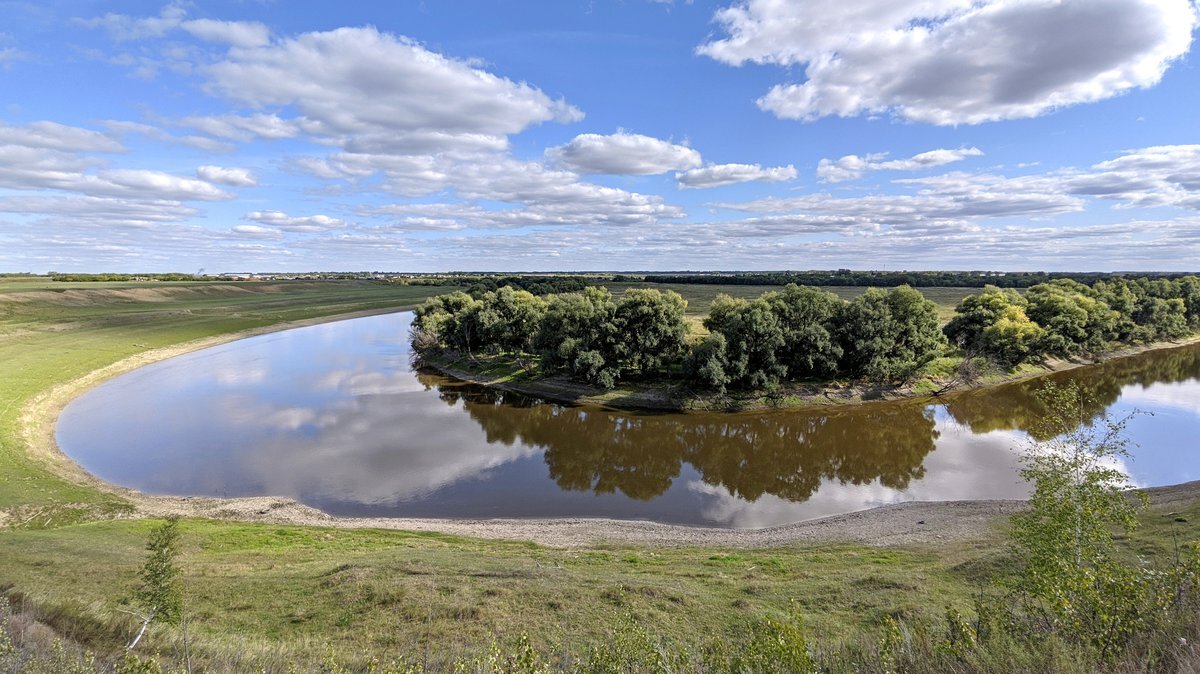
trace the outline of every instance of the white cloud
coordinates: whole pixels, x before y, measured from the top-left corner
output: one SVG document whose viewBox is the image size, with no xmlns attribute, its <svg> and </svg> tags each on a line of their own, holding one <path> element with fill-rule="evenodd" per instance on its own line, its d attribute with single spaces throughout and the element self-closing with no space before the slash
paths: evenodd
<svg viewBox="0 0 1200 674">
<path fill-rule="evenodd" d="M 494 75 L 467 62 L 438 54 L 405 37 L 396 36 L 367 27 L 309 33 L 281 40 L 265 48 L 232 51 L 226 59 L 204 68 L 213 91 L 255 108 L 294 106 L 303 116 L 297 120 L 307 133 L 332 139 L 353 139 L 362 145 L 387 144 L 391 152 L 400 152 L 395 139 L 411 133 L 427 144 L 429 133 L 443 133 L 445 149 L 460 141 L 477 148 L 479 135 L 501 137 L 545 121 L 578 121 L 583 113 L 561 100 L 554 100 L 533 86 Z"/>
<path fill-rule="evenodd" d="M 68 197 L 32 196 L 0 197 L 0 212 L 54 216 L 77 223 L 99 224 L 109 226 L 151 227 L 161 224 L 181 221 L 197 214 L 197 209 L 185 205 L 178 201 L 164 200 L 143 200 L 123 198 L 75 196 Z"/>
<path fill-rule="evenodd" d="M 226 44 L 241 48 L 252 48 L 266 45 L 270 39 L 270 32 L 264 24 L 254 22 L 225 21 L 209 19 L 186 20 L 187 11 L 182 2 L 173 2 L 163 8 L 157 17 L 136 18 L 125 15 L 110 13 L 98 18 L 75 20 L 78 24 L 89 27 L 105 29 L 116 41 L 127 41 L 160 38 L 175 30 L 182 30 L 201 40 Z"/>
<path fill-rule="evenodd" d="M 129 197 L 141 200 L 152 199 L 181 200 L 219 200 L 233 197 L 208 182 L 152 170 L 130 169 L 103 169 L 91 171 L 101 163 L 77 154 L 39 148 L 35 146 L 0 145 L 0 187 L 21 190 L 53 189 L 80 193 L 92 196 L 108 196 Z"/>
<path fill-rule="evenodd" d="M 565 167 L 582 174 L 649 175 L 694 168 L 701 165 L 701 154 L 692 148 L 648 136 L 619 131 L 611 135 L 585 134 L 578 135 L 567 144 L 551 148 L 546 151 L 547 156 Z"/>
<path fill-rule="evenodd" d="M 185 118 L 179 121 L 180 125 L 192 128 L 216 137 L 240 141 L 247 141 L 257 138 L 276 140 L 292 138 L 298 135 L 299 131 L 296 125 L 273 114 L 258 114 L 246 116 L 230 114 L 217 116 L 197 116 Z"/>
<path fill-rule="evenodd" d="M 214 183 L 237 187 L 258 186 L 258 177 L 248 169 L 240 168 L 231 168 L 209 165 L 204 165 L 197 168 L 197 176 L 203 180 Z"/>
<path fill-rule="evenodd" d="M 69 126 L 49 121 L 40 121 L 21 126 L 8 125 L 0 120 L 0 145 L 17 145 L 29 148 L 82 152 L 120 152 L 125 150 L 119 142 L 108 136 L 93 130 Z"/>
<path fill-rule="evenodd" d="M 9 69 L 14 62 L 28 58 L 28 55 L 15 48 L 8 47 L 6 48 L 0 48 L 0 68 Z"/>
<path fill-rule="evenodd" d="M 1121 157 L 1093 165 L 1092 171 L 1081 173 L 1066 180 L 1066 188 L 1073 193 L 1120 201 L 1126 207 L 1174 206 L 1200 211 L 1200 145 L 1174 145 L 1149 147 L 1125 152 Z"/>
<path fill-rule="evenodd" d="M 318 233 L 347 227 L 347 222 L 324 215 L 316 215 L 301 217 L 294 217 L 280 211 L 255 211 L 247 214 L 246 219 L 274 228 L 273 231 L 283 231 L 297 233 Z M 266 229 L 256 226 L 244 226 L 259 229 Z"/>
<path fill-rule="evenodd" d="M 283 238 L 283 233 L 277 229 L 256 225 L 236 225 L 229 230 L 236 235 L 249 238 L 268 240 L 279 240 Z"/>
<path fill-rule="evenodd" d="M 821 159 L 818 165 L 817 174 L 824 182 L 835 183 L 858 179 L 867 171 L 884 170 L 910 171 L 936 167 L 963 160 L 969 157 L 982 156 L 983 152 L 976 147 L 953 149 L 938 149 L 920 153 L 906 159 L 883 161 L 887 154 L 872 154 L 864 156 L 846 155 L 837 160 Z"/>
<path fill-rule="evenodd" d="M 848 116 L 889 111 L 905 119 L 942 125 L 965 124 L 1036 116 L 1056 108 L 1100 100 L 1157 83 L 1171 62 L 1188 52 L 1198 16 L 1190 0 L 864 0 L 850 3 L 837 0 L 747 0 L 715 14 L 728 36 L 700 46 L 698 52 L 733 66 L 748 62 L 806 66 L 804 83 L 776 85 L 757 104 L 781 118 L 811 120 L 829 115 Z"/>
<path fill-rule="evenodd" d="M 120 192 L 152 194 L 159 198 L 185 200 L 222 200 L 232 198 L 232 195 L 203 180 L 188 178 L 153 170 L 123 169 L 100 171 L 98 175 L 99 182 L 109 183 L 118 187 Z"/>
<path fill-rule="evenodd" d="M 250 48 L 265 46 L 270 40 L 270 31 L 265 25 L 255 22 L 222 21 L 209 19 L 197 19 L 183 22 L 179 27 L 194 36 L 203 40 L 228 44 L 235 47 Z"/>
<path fill-rule="evenodd" d="M 157 141 L 189 146 L 213 152 L 231 153 L 235 148 L 230 144 L 207 137 L 193 135 L 183 136 L 174 136 L 162 129 L 153 125 L 136 122 L 119 120 L 106 120 L 101 123 L 115 134 L 123 135 L 138 134 Z"/>
<path fill-rule="evenodd" d="M 992 175 L 955 172 L 932 177 L 898 180 L 898 184 L 919 185 L 927 191 L 969 200 L 977 193 L 1002 191 L 1016 194 L 1015 190 L 1046 194 L 1059 193 L 1076 197 L 1090 197 L 1114 202 L 1121 208 L 1171 206 L 1200 211 L 1200 145 L 1173 145 L 1151 147 L 1127 151 L 1121 157 L 1096 164 L 1087 169 L 1069 169 L 1017 178 L 1006 178 Z"/>
<path fill-rule="evenodd" d="M 158 17 L 138 18 L 113 13 L 109 13 L 101 17 L 89 19 L 76 19 L 75 22 L 86 27 L 101 28 L 107 31 L 114 40 L 125 41 L 163 37 L 169 32 L 178 28 L 187 13 L 181 3 L 173 2 L 163 8 Z"/>
<path fill-rule="evenodd" d="M 757 164 L 730 164 L 712 165 L 675 174 L 681 188 L 709 188 L 752 181 L 781 182 L 795 179 L 797 175 L 795 167 L 791 165 L 771 168 L 765 168 Z"/>
</svg>

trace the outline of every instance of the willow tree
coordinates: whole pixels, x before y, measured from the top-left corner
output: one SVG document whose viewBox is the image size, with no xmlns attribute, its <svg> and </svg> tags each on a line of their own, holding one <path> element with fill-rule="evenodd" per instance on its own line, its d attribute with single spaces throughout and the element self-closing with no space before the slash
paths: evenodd
<svg viewBox="0 0 1200 674">
<path fill-rule="evenodd" d="M 784 337 L 784 342 L 779 351 L 779 359 L 786 368 L 789 376 L 793 378 L 809 377 L 828 378 L 836 375 L 842 348 L 835 336 L 837 318 L 844 302 L 833 293 L 806 286 L 790 284 L 781 291 L 767 293 L 763 297 L 777 317 Z"/>
<path fill-rule="evenodd" d="M 901 286 L 889 291 L 872 288 L 845 305 L 838 318 L 838 336 L 843 348 L 842 369 L 849 374 L 883 380 L 905 380 L 940 353 L 947 342 L 939 327 L 936 305 L 910 286 Z"/>
<path fill-rule="evenodd" d="M 712 334 L 720 334 L 725 340 L 723 360 L 720 364 L 721 376 L 712 379 L 725 379 L 730 384 L 759 389 L 775 386 L 788 371 L 778 358 L 778 352 L 785 343 L 785 337 L 778 318 L 767 301 L 761 298 L 753 300 L 736 299 L 726 294 L 720 294 L 712 302 L 709 315 L 703 323 Z M 705 348 L 710 359 L 718 357 L 720 350 L 714 341 Z M 717 363 L 712 363 L 709 369 L 715 373 Z"/>
</svg>

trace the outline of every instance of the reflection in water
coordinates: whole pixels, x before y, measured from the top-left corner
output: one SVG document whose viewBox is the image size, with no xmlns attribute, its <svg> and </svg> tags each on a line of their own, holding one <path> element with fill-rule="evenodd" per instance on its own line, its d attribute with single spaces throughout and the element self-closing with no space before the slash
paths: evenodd
<svg viewBox="0 0 1200 674">
<path fill-rule="evenodd" d="M 108 382 L 73 402 L 59 422 L 59 444 L 86 468 L 110 481 L 156 493 L 222 495 L 285 495 L 338 514 L 465 517 L 600 516 L 741 527 L 772 525 L 911 499 L 1012 498 L 1025 495 L 1014 450 L 1040 413 L 1030 382 L 951 396 L 942 407 L 912 401 L 784 412 L 653 414 L 554 404 L 454 381 L 432 372 L 411 370 L 406 340 L 407 314 L 351 320 L 247 339 L 156 364 Z M 1133 468 L 1136 480 L 1150 485 L 1177 482 L 1200 464 L 1189 438 L 1200 432 L 1200 346 L 1153 353 L 1055 376 L 1075 379 L 1096 394 L 1094 414 L 1132 404 L 1161 411 L 1153 426 L 1132 426 L 1145 446 Z"/>
<path fill-rule="evenodd" d="M 1041 379 L 1024 381 L 998 387 L 965 392 L 947 398 L 946 408 L 953 417 L 977 434 L 998 430 L 1019 430 L 1040 440 L 1050 439 L 1041 436 L 1037 420 L 1046 412 L 1034 394 L 1047 380 L 1059 383 L 1074 381 L 1083 392 L 1084 417 L 1094 420 L 1115 404 L 1127 388 L 1147 389 L 1151 387 L 1200 380 L 1200 348 L 1187 347 L 1144 353 L 1095 365 L 1057 373 Z"/>
<path fill-rule="evenodd" d="M 489 442 L 520 443 L 545 449 L 544 457 L 552 479 L 564 489 L 607 494 L 619 491 L 632 499 L 649 500 L 666 492 L 686 462 L 696 469 L 704 483 L 722 487 L 737 498 L 754 501 L 767 494 L 793 501 L 807 500 L 826 482 L 863 485 L 877 481 L 889 489 L 902 490 L 925 474 L 921 462 L 935 448 L 936 432 L 933 411 L 920 404 L 883 404 L 852 409 L 831 409 L 805 413 L 731 414 L 638 414 L 545 404 L 512 405 L 513 396 L 475 387 L 439 385 L 440 397 L 449 402 L 464 401 L 467 413 L 482 427 Z M 422 372 L 422 381 L 437 387 L 440 376 Z"/>
</svg>

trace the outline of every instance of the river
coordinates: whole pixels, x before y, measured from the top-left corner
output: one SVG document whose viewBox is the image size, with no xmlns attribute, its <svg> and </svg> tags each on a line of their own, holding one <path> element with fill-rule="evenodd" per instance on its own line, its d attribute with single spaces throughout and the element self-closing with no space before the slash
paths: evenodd
<svg viewBox="0 0 1200 674">
<path fill-rule="evenodd" d="M 56 426 L 59 447 L 88 471 L 112 483 L 155 494 L 221 496 L 285 495 L 335 515 L 474 518 L 493 517 L 605 517 L 736 528 L 777 525 L 903 501 L 1015 498 L 1028 494 L 1019 474 L 1020 456 L 1039 415 L 1035 380 L 957 394 L 939 402 L 902 401 L 817 409 L 744 413 L 640 413 L 552 403 L 464 383 L 412 365 L 407 339 L 410 312 L 345 320 L 247 338 L 149 365 L 94 387 L 68 405 Z M 1133 456 L 1119 465 L 1137 485 L 1156 487 L 1200 478 L 1200 345 L 1156 351 L 1051 375 L 1057 381 L 1074 380 L 1097 399 L 1087 414 L 1133 415 L 1127 428 Z"/>
</svg>

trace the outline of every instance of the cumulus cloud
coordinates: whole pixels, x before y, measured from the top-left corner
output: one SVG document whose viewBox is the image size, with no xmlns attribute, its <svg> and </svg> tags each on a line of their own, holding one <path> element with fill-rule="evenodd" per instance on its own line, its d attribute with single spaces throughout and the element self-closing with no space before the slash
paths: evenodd
<svg viewBox="0 0 1200 674">
<path fill-rule="evenodd" d="M 674 170 L 684 170 L 699 167 L 702 161 L 700 153 L 690 147 L 639 134 L 620 131 L 611 135 L 580 134 L 566 144 L 548 149 L 546 153 L 548 157 L 565 167 L 582 174 L 645 175 L 659 174 Z"/>
<path fill-rule="evenodd" d="M 258 186 L 258 177 L 248 169 L 240 168 L 231 168 L 209 165 L 204 165 L 197 168 L 197 176 L 203 180 L 214 183 L 237 187 Z"/>
<path fill-rule="evenodd" d="M 124 41 L 161 38 L 176 30 L 182 30 L 202 40 L 226 44 L 234 47 L 251 48 L 266 45 L 270 39 L 270 32 L 264 24 L 254 22 L 225 21 L 209 19 L 186 20 L 187 10 L 181 2 L 173 2 L 163 8 L 158 16 L 139 18 L 113 13 L 90 19 L 77 19 L 76 23 L 87 27 L 105 29 L 115 40 Z"/>
<path fill-rule="evenodd" d="M 274 228 L 257 225 L 236 225 L 229 230 L 234 234 L 243 237 L 267 240 L 279 240 L 283 238 L 283 233 L 279 230 Z"/>
<path fill-rule="evenodd" d="M 124 196 L 142 199 L 197 200 L 213 201 L 231 198 L 232 195 L 203 180 L 178 176 L 160 171 L 139 169 L 96 169 L 98 162 L 75 154 L 26 146 L 0 145 L 0 187 L 21 190 L 35 190 L 50 189 L 74 192 L 94 196 Z"/>
<path fill-rule="evenodd" d="M 795 179 L 797 175 L 795 167 L 791 165 L 771 168 L 765 168 L 757 164 L 745 164 L 732 163 L 707 166 L 675 174 L 681 188 L 709 188 L 738 183 L 757 181 L 774 182 L 782 182 Z"/>
<path fill-rule="evenodd" d="M 1087 197 L 1115 202 L 1119 208 L 1172 206 L 1192 210 L 1200 210 L 1200 145 L 1172 145 L 1151 147 L 1126 151 L 1120 157 L 1095 164 L 1088 168 L 1074 168 L 1017 178 L 956 172 L 922 178 L 899 180 L 897 184 L 918 185 L 927 193 L 951 195 L 959 199 L 970 199 L 980 192 L 1026 190 L 1028 194 L 1049 194 L 1058 193 L 1076 198 Z"/>
<path fill-rule="evenodd" d="M 63 197 L 37 196 L 15 196 L 0 198 L 0 212 L 60 217 L 71 222 L 110 226 L 123 226 L 147 228 L 162 224 L 182 221 L 197 214 L 198 210 L 178 201 L 166 200 L 79 196 Z"/>
<path fill-rule="evenodd" d="M 1065 181 L 1067 189 L 1072 193 L 1122 201 L 1124 206 L 1137 207 L 1174 206 L 1200 211 L 1200 145 L 1173 145 L 1151 147 L 1124 152 L 1122 157 L 1096 164 L 1088 171 L 1072 177 Z"/>
<path fill-rule="evenodd" d="M 246 214 L 246 219 L 268 226 L 275 231 L 283 231 L 295 233 L 318 233 L 347 227 L 347 223 L 342 220 L 319 214 L 310 216 L 294 217 L 280 211 L 256 211 Z"/>
<path fill-rule="evenodd" d="M 158 16 L 154 17 L 137 18 L 114 13 L 108 13 L 101 17 L 86 19 L 75 19 L 76 23 L 87 27 L 105 29 L 114 40 L 125 41 L 162 37 L 171 31 L 177 29 L 186 17 L 187 11 L 180 2 L 173 2 L 163 8 Z"/>
<path fill-rule="evenodd" d="M 296 125 L 273 114 L 258 114 L 246 116 L 233 114 L 215 116 L 195 116 L 182 119 L 178 124 L 221 138 L 240 141 L 247 141 L 257 138 L 276 140 L 291 138 L 297 136 L 299 131 Z"/>
<path fill-rule="evenodd" d="M 208 19 L 198 19 L 183 22 L 179 26 L 190 34 L 200 39 L 208 41 L 228 44 L 235 47 L 248 48 L 260 47 L 270 43 L 270 31 L 265 25 L 255 22 L 224 21 Z"/>
<path fill-rule="evenodd" d="M 983 152 L 976 147 L 955 149 L 938 149 L 920 153 L 906 159 L 884 160 L 886 153 L 865 155 L 867 156 L 847 155 L 837 160 L 821 159 L 817 169 L 817 175 L 824 182 L 835 183 L 858 179 L 868 171 L 886 170 L 911 171 L 941 166 L 975 156 L 982 156 Z"/>
<path fill-rule="evenodd" d="M 830 115 L 848 116 L 889 111 L 904 119 L 941 125 L 964 124 L 1037 116 L 1055 108 L 1102 100 L 1136 88 L 1156 85 L 1169 65 L 1188 51 L 1197 19 L 1197 8 L 1188 0 L 866 0 L 851 3 L 828 0 L 747 0 L 717 12 L 715 19 L 728 35 L 700 46 L 697 52 L 733 66 L 749 62 L 787 66 L 805 64 L 805 82 L 776 85 L 757 102 L 761 108 L 785 119 L 811 120 Z"/>
<path fill-rule="evenodd" d="M 473 147 L 478 145 L 478 135 L 501 137 L 547 121 L 578 121 L 583 113 L 561 100 L 554 100 L 535 87 L 492 74 L 468 62 L 435 53 L 412 40 L 367 27 L 307 33 L 254 50 L 235 50 L 225 59 L 204 68 L 213 91 L 255 108 L 294 106 L 303 116 L 297 121 L 307 133 L 335 139 L 353 137 L 361 152 L 378 143 L 397 153 L 396 134 L 442 133 L 448 147 L 460 138 Z"/>
<path fill-rule="evenodd" d="M 10 125 L 0 121 L 0 145 L 14 145 L 29 148 L 38 148 L 77 152 L 120 152 L 125 149 L 119 142 L 108 136 L 93 130 L 69 126 L 49 121 L 39 121 L 20 126 Z"/>
<path fill-rule="evenodd" d="M 112 132 L 119 135 L 139 134 L 158 141 L 194 147 L 212 152 L 228 153 L 233 151 L 235 147 L 228 143 L 204 136 L 191 135 L 183 136 L 175 136 L 160 128 L 149 124 L 120 120 L 105 120 L 102 124 Z"/>
</svg>

